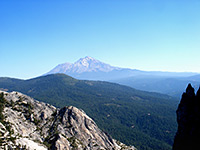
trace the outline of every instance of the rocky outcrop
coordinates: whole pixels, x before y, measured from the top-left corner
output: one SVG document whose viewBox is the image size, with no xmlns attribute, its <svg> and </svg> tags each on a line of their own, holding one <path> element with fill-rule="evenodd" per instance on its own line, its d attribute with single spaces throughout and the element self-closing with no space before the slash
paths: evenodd
<svg viewBox="0 0 200 150">
<path fill-rule="evenodd" d="M 108 135 L 99 129 L 96 124 L 91 118 L 86 115 L 84 111 L 72 106 L 65 107 L 61 109 L 58 109 L 51 105 L 37 101 L 29 97 L 18 92 L 13 92 L 9 93 L 0 91 L 1 95 L 6 100 L 0 105 L 3 106 L 3 118 L 0 123 L 0 149 L 17 149 L 21 148 L 33 150 L 45 150 L 49 149 L 62 150 L 83 150 L 112 149 L 116 150 L 125 149 L 136 149 L 132 146 L 127 146 L 120 142 L 113 139 Z"/>
<path fill-rule="evenodd" d="M 185 93 L 183 93 L 180 103 L 176 112 L 177 114 L 178 130 L 175 137 L 174 141 L 173 150 L 184 150 L 195 149 L 199 149 L 200 135 L 200 88 L 198 91 L 195 96 L 194 88 L 193 88 L 190 83 L 187 88 Z"/>
</svg>

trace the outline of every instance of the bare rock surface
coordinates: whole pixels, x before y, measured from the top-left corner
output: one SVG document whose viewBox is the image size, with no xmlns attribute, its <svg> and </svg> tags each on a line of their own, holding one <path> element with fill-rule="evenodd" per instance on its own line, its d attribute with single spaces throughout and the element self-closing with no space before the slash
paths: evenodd
<svg viewBox="0 0 200 150">
<path fill-rule="evenodd" d="M 49 149 L 62 150 L 100 150 L 116 150 L 125 149 L 133 150 L 136 148 L 133 146 L 127 146 L 120 142 L 113 139 L 110 136 L 99 129 L 96 124 L 84 111 L 72 106 L 64 107 L 60 109 L 54 107 L 54 106 L 41 102 L 35 100 L 21 93 L 17 92 L 11 92 L 11 93 L 0 91 L 1 95 L 3 92 L 3 97 L 5 100 L 2 113 L 4 117 L 3 118 L 0 123 L 0 149 L 23 149 L 21 148 L 32 150 L 45 150 Z"/>
</svg>

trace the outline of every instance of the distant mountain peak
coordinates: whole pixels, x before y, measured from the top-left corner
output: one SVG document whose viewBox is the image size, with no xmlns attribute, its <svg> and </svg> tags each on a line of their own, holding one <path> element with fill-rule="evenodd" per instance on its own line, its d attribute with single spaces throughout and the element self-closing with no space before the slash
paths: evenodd
<svg viewBox="0 0 200 150">
<path fill-rule="evenodd" d="M 56 67 L 46 74 L 62 73 L 66 73 L 65 74 L 71 75 L 75 73 L 78 74 L 92 72 L 109 72 L 114 70 L 118 70 L 119 68 L 111 66 L 111 65 L 104 63 L 92 57 L 88 56 L 85 57 L 80 59 L 74 63 L 65 63 L 57 65 Z"/>
<path fill-rule="evenodd" d="M 87 56 L 83 58 L 81 58 L 73 64 L 78 65 L 79 64 L 86 67 L 89 67 L 90 63 L 92 63 L 96 62 L 94 63 L 101 62 L 91 57 Z"/>
<path fill-rule="evenodd" d="M 94 58 L 89 56 L 87 56 L 83 58 L 80 59 L 87 60 L 92 60 L 92 61 L 97 59 Z"/>
<path fill-rule="evenodd" d="M 81 58 L 77 61 L 74 63 L 78 62 L 89 61 L 98 61 L 94 58 L 89 56 L 85 56 L 87 57 Z"/>
<path fill-rule="evenodd" d="M 179 73 L 169 72 L 149 71 L 145 71 L 134 69 L 115 67 L 110 65 L 106 63 L 100 61 L 92 57 L 88 56 L 85 57 L 81 58 L 73 63 L 65 63 L 57 65 L 57 66 L 47 73 L 44 75 L 51 74 L 62 73 L 73 77 L 74 78 L 78 79 L 91 80 L 96 80 L 111 81 L 118 80 L 135 77 L 153 77 L 153 76 L 157 78 L 158 76 L 163 77 L 184 77 L 186 76 L 197 75 L 193 73 Z"/>
</svg>

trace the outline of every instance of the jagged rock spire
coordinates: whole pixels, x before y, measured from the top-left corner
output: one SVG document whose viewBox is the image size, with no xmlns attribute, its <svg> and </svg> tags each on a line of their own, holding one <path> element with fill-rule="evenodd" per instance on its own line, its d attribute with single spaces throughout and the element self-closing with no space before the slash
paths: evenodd
<svg viewBox="0 0 200 150">
<path fill-rule="evenodd" d="M 191 84 L 188 84 L 188 86 L 185 93 L 183 93 L 180 103 L 176 112 L 177 114 L 178 130 L 175 137 L 174 141 L 173 150 L 180 150 L 197 149 L 199 148 L 200 136 L 199 137 L 200 133 L 200 88 L 198 91 L 196 95 L 195 94 L 194 89 Z"/>
<path fill-rule="evenodd" d="M 189 83 L 186 90 L 186 94 L 191 97 L 194 96 L 195 96 L 194 89 L 191 85 L 190 83 Z"/>
<path fill-rule="evenodd" d="M 200 97 L 200 86 L 199 88 L 196 95 L 198 97 Z"/>
</svg>

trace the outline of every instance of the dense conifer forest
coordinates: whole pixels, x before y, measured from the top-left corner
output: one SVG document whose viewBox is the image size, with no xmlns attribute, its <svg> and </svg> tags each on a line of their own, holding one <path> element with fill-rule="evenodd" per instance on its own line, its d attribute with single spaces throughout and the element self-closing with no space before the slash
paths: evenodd
<svg viewBox="0 0 200 150">
<path fill-rule="evenodd" d="M 140 91 L 129 87 L 107 82 L 95 81 L 77 80 L 66 75 L 62 74 L 56 74 L 54 75 L 49 75 L 27 80 L 22 80 L 10 78 L 0 78 L 0 88 L 9 90 L 10 91 L 18 91 L 33 97 L 41 101 L 52 104 L 57 107 L 62 107 L 66 105 L 72 105 L 82 109 L 91 117 L 93 118 L 100 128 L 108 133 L 114 138 L 127 144 L 136 146 L 138 149 L 155 150 L 170 150 L 173 143 L 175 133 L 177 128 L 175 112 L 178 104 L 178 100 L 166 95 L 156 93 Z"/>
</svg>

